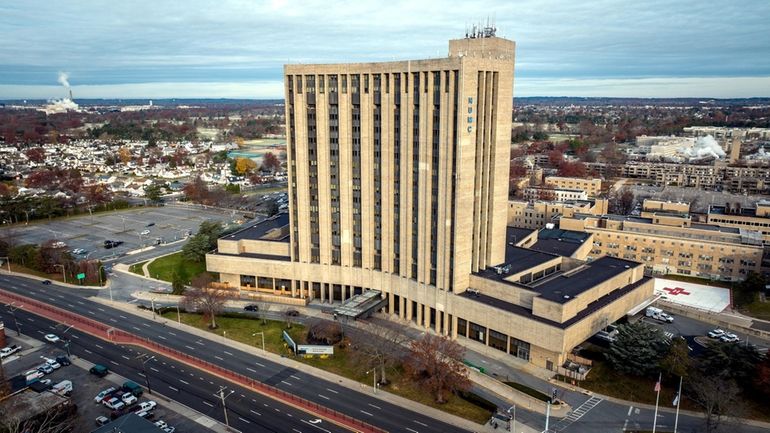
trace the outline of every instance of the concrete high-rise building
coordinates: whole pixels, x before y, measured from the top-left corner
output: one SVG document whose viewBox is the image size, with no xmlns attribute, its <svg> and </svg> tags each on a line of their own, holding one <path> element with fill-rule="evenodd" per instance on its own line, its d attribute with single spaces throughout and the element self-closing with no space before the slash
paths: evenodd
<svg viewBox="0 0 770 433">
<path fill-rule="evenodd" d="M 219 239 L 217 250 L 206 256 L 207 270 L 218 273 L 223 286 L 237 291 L 240 297 L 292 304 L 340 302 L 337 313 L 352 317 L 378 310 L 435 331 L 553 369 L 566 359 L 566 352 L 646 299 L 652 292 L 652 283 L 642 276 L 643 265 L 612 258 L 584 265 L 571 258 L 517 248 L 507 227 L 509 167 L 515 43 L 486 32 L 450 42 L 448 58 L 378 63 L 304 65 L 285 65 L 286 116 L 289 211 Z"/>
</svg>

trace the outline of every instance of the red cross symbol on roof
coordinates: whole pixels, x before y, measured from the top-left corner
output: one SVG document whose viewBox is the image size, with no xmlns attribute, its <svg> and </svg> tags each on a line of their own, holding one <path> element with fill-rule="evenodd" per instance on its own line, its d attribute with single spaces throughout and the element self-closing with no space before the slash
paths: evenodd
<svg viewBox="0 0 770 433">
<path fill-rule="evenodd" d="M 690 292 L 684 291 L 686 290 L 680 287 L 672 288 L 667 287 L 662 290 L 666 291 L 671 295 L 675 296 L 680 294 L 685 295 L 690 295 Z"/>
</svg>

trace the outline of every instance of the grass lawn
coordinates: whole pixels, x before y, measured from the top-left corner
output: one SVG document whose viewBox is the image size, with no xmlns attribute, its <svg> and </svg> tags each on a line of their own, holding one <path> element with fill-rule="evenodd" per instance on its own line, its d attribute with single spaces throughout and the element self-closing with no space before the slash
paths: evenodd
<svg viewBox="0 0 770 433">
<path fill-rule="evenodd" d="M 154 260 L 149 264 L 148 269 L 150 277 L 166 281 L 171 282 L 174 270 L 184 270 L 188 281 L 200 274 L 206 271 L 205 262 L 192 262 L 184 260 L 180 251 L 166 256 L 160 257 Z"/>
<path fill-rule="evenodd" d="M 756 293 L 754 299 L 754 301 L 748 304 L 735 306 L 739 311 L 745 314 L 759 319 L 770 320 L 770 300 L 763 303 L 760 298 L 760 294 Z"/>
<path fill-rule="evenodd" d="M 266 350 L 271 352 L 292 357 L 293 355 L 282 338 L 282 332 L 286 326 L 285 322 L 268 320 L 265 325 L 260 319 L 241 317 L 223 317 L 217 318 L 218 329 L 210 331 L 200 314 L 183 313 L 180 318 L 183 323 L 221 335 L 226 333 L 227 338 L 261 348 L 262 343 L 261 335 L 253 335 L 258 332 L 264 332 Z M 487 421 L 491 415 L 491 411 L 455 395 L 450 395 L 445 404 L 436 404 L 431 396 L 418 386 L 398 367 L 389 373 L 388 379 L 392 382 L 382 389 L 392 393 L 467 419 L 481 424 Z M 335 345 L 335 355 L 325 359 L 319 357 L 309 358 L 296 357 L 295 360 L 357 381 L 372 386 L 372 376 L 366 374 L 344 348 Z M 295 342 L 304 344 L 306 332 L 304 325 L 294 323 L 287 331 Z M 169 320 L 177 320 L 176 311 L 169 311 L 162 315 Z"/>
<path fill-rule="evenodd" d="M 144 261 L 144 262 L 137 263 L 129 266 L 129 271 L 137 275 L 144 276 L 143 267 L 147 262 L 148 261 Z"/>
<path fill-rule="evenodd" d="M 61 272 L 49 274 L 39 271 L 34 270 L 20 265 L 14 264 L 10 265 L 12 271 L 25 274 L 32 275 L 47 279 L 53 281 L 64 282 Z M 98 282 L 87 282 L 81 285 L 88 286 L 99 287 Z M 79 283 L 71 278 L 68 278 L 67 283 L 73 284 L 77 284 Z M 7 270 L 8 265 L 3 263 L 2 269 L 3 271 Z"/>
<path fill-rule="evenodd" d="M 542 401 L 546 402 L 550 401 L 550 396 L 543 393 L 528 386 L 514 382 L 503 382 L 507 385 L 522 392 Z"/>
</svg>

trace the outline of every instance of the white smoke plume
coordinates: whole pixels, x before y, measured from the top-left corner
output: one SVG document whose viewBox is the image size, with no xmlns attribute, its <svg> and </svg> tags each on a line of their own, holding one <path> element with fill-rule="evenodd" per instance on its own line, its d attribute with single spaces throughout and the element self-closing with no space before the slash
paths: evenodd
<svg viewBox="0 0 770 433">
<path fill-rule="evenodd" d="M 716 159 L 724 158 L 727 155 L 718 143 L 711 135 L 706 135 L 708 136 L 698 138 L 693 146 L 690 148 L 681 149 L 682 154 L 686 157 L 691 159 L 695 159 L 712 156 Z"/>
<path fill-rule="evenodd" d="M 58 77 L 58 82 L 62 85 L 68 88 L 71 87 L 69 82 L 68 80 L 69 76 L 68 73 L 64 72 L 59 72 Z"/>
</svg>

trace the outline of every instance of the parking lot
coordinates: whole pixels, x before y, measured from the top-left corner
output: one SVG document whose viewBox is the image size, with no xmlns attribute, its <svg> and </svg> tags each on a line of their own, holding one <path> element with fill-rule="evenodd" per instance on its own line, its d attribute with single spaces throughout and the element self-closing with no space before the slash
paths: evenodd
<svg viewBox="0 0 770 433">
<path fill-rule="evenodd" d="M 235 221 L 243 221 L 243 216 L 240 212 L 208 208 L 170 205 L 166 206 L 143 208 L 81 216 L 75 218 L 59 219 L 48 221 L 33 222 L 28 225 L 21 224 L 11 227 L 8 234 L 17 243 L 41 244 L 49 240 L 63 242 L 70 251 L 78 249 L 86 250 L 76 257 L 103 259 L 120 256 L 129 251 L 156 244 L 173 242 L 187 237 L 188 233 L 196 233 L 201 222 L 207 220 L 221 221 L 226 225 Z M 108 249 L 104 247 L 105 240 L 122 241 L 121 245 Z"/>
<path fill-rule="evenodd" d="M 101 391 L 110 387 L 119 388 L 125 380 L 111 373 L 101 379 L 87 371 L 93 364 L 76 357 L 71 357 L 72 365 L 61 367 L 46 375 L 41 379 L 49 379 L 53 386 L 63 380 L 69 380 L 73 383 L 72 400 L 77 406 L 77 416 L 74 432 L 88 432 L 98 428 L 95 421 L 98 416 L 110 417 L 110 410 L 102 404 L 95 403 L 94 398 Z M 42 357 L 54 358 L 58 355 L 67 355 L 64 351 L 59 347 L 29 339 L 21 340 L 12 336 L 8 336 L 8 345 L 16 344 L 23 348 L 20 356 L 14 356 L 2 363 L 7 377 L 12 378 L 20 373 L 35 369 L 46 361 Z M 151 399 L 159 404 L 152 413 L 151 421 L 163 420 L 172 426 L 176 427 L 176 432 L 210 432 L 210 430 L 195 422 L 171 410 L 164 404 L 164 400 L 145 394 L 138 401 L 143 402 Z"/>
</svg>

